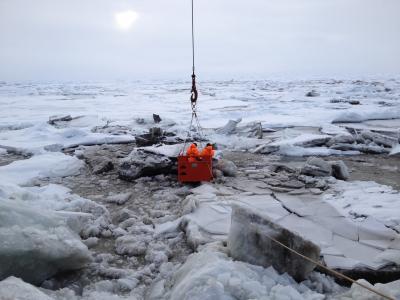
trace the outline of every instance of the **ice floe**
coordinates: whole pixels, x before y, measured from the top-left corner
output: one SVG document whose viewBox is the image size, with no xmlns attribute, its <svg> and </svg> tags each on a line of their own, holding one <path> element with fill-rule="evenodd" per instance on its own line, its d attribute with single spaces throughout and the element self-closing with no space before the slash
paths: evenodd
<svg viewBox="0 0 400 300">
<path fill-rule="evenodd" d="M 306 194 L 296 196 L 282 193 L 275 193 L 273 197 L 268 189 L 260 189 L 257 185 L 257 181 L 253 181 L 253 188 L 249 181 L 243 185 L 250 193 L 237 193 L 233 196 L 228 194 L 223 196 L 215 190 L 217 186 L 210 187 L 206 185 L 202 186 L 203 193 L 199 194 L 199 188 L 194 190 L 194 194 L 188 197 L 194 204 L 192 212 L 184 216 L 182 220 L 188 239 L 195 248 L 202 244 L 215 240 L 226 240 L 231 224 L 231 205 L 235 203 L 247 206 L 274 221 L 278 224 L 298 234 L 320 246 L 325 263 L 330 267 L 345 269 L 363 268 L 364 267 L 376 270 L 391 264 L 397 265 L 400 251 L 391 246 L 394 241 L 399 241 L 400 235 L 395 231 L 383 225 L 391 224 L 398 227 L 398 215 L 393 208 L 394 201 L 398 201 L 398 193 L 388 193 L 381 203 L 383 208 L 376 208 L 376 200 L 372 206 L 372 198 L 370 210 L 371 217 L 356 220 L 349 212 L 350 208 L 344 208 L 336 209 L 335 196 L 328 197 Z M 367 211 L 357 213 L 362 214 L 368 212 L 368 203 L 359 206 Z M 350 187 L 353 183 L 344 183 L 348 186 L 342 192 L 353 191 Z M 381 191 L 378 187 L 378 190 L 371 189 L 371 193 Z M 388 249 L 392 249 L 385 256 L 384 252 Z M 356 182 L 353 187 L 358 191 Z M 341 201 L 341 195 L 335 194 Z M 236 190 L 241 185 L 235 185 Z M 357 206 L 353 207 L 357 212 Z"/>
</svg>

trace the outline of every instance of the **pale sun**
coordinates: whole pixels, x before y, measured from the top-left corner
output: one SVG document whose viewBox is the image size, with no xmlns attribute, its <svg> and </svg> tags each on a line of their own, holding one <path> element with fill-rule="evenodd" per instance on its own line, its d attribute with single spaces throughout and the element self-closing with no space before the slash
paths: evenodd
<svg viewBox="0 0 400 300">
<path fill-rule="evenodd" d="M 118 28 L 122 30 L 127 30 L 131 29 L 138 17 L 138 13 L 132 10 L 127 10 L 129 11 L 123 11 L 115 14 L 115 20 Z"/>
</svg>

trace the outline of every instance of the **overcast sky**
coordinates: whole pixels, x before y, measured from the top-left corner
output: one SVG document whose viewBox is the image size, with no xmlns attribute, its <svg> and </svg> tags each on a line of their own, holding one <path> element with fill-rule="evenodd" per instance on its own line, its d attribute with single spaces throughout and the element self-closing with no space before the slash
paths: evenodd
<svg viewBox="0 0 400 300">
<path fill-rule="evenodd" d="M 199 77 L 233 78 L 250 76 L 269 77 L 277 75 L 300 76 L 341 76 L 387 74 L 400 73 L 400 0 L 195 0 L 196 26 L 197 66 Z M 159 78 L 184 78 L 191 72 L 190 0 L 0 0 L 0 80 L 93 80 Z M 116 14 L 128 11 L 134 12 L 138 15 L 130 28 L 123 28 L 116 22 Z"/>
</svg>

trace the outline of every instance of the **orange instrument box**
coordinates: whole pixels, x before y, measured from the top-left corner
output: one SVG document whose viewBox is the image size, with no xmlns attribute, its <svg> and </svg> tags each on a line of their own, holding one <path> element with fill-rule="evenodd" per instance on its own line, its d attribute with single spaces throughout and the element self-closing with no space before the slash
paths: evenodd
<svg viewBox="0 0 400 300">
<path fill-rule="evenodd" d="M 213 179 L 212 168 L 212 157 L 207 156 L 199 157 L 191 157 L 182 155 L 178 157 L 178 179 L 180 183 L 189 182 L 193 182 L 210 181 Z"/>
</svg>

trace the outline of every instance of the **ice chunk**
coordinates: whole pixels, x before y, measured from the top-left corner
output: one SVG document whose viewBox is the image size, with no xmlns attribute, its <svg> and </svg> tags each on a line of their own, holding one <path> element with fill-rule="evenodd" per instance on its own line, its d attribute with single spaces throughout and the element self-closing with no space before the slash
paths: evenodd
<svg viewBox="0 0 400 300">
<path fill-rule="evenodd" d="M 335 269 L 340 269 L 349 270 L 354 269 L 358 267 L 362 267 L 359 261 L 354 259 L 341 256 L 326 254 L 324 254 L 324 260 L 327 267 Z"/>
<path fill-rule="evenodd" d="M 399 280 L 384 284 L 378 283 L 373 285 L 363 279 L 359 279 L 358 282 L 369 287 L 374 289 L 385 295 L 394 299 L 400 299 L 400 280 Z M 383 298 L 374 293 L 358 285 L 353 283 L 350 290 L 345 293 L 341 295 L 336 297 L 336 299 L 341 300 L 361 299 L 366 300 L 370 300 L 381 299 Z"/>
<path fill-rule="evenodd" d="M 343 122 L 352 123 L 359 123 L 368 120 L 382 120 L 395 119 L 399 118 L 400 112 L 398 109 L 388 109 L 384 110 L 376 110 L 368 112 L 362 113 L 357 113 L 353 111 L 340 113 L 337 117 L 332 120 L 332 123 L 345 123 Z"/>
<path fill-rule="evenodd" d="M 173 167 L 174 163 L 166 156 L 158 154 L 147 152 L 142 149 L 134 149 L 129 155 L 129 156 L 121 160 L 118 172 L 120 178 L 125 180 L 132 181 L 144 176 L 154 176 L 162 174 L 168 174 L 173 172 Z"/>
<path fill-rule="evenodd" d="M 233 261 L 225 254 L 221 252 L 206 248 L 200 252 L 192 255 L 188 258 L 184 265 L 180 267 L 176 273 L 174 273 L 168 281 L 172 283 L 172 286 L 163 281 L 159 281 L 159 284 L 154 284 L 150 293 L 152 295 L 157 295 L 149 300 L 159 299 L 190 300 L 217 299 L 229 300 L 238 299 L 289 299 L 293 300 L 308 299 L 323 300 L 324 296 L 307 288 L 306 286 L 297 284 L 288 274 L 280 275 L 271 267 L 265 268 L 238 261 Z"/>
<path fill-rule="evenodd" d="M 61 271 L 72 270 L 78 269 L 84 267 L 90 260 L 91 256 L 86 246 L 81 242 L 80 238 L 67 227 L 61 218 L 54 215 L 51 211 L 39 210 L 26 205 L 22 202 L 17 200 L 11 201 L 3 199 L 0 203 L 0 276 L 0 280 L 9 276 L 16 276 L 21 278 L 28 282 L 35 284 L 39 284 L 46 279 Z"/>
<path fill-rule="evenodd" d="M 390 154 L 391 155 L 396 155 L 400 154 L 400 144 L 395 145 L 393 146 L 391 151 Z"/>
<path fill-rule="evenodd" d="M 109 195 L 106 199 L 106 201 L 110 203 L 114 203 L 120 205 L 125 204 L 129 199 L 132 195 L 132 192 L 127 192 L 125 193 L 117 194 L 113 194 Z"/>
<path fill-rule="evenodd" d="M 191 189 L 191 192 L 195 194 L 201 195 L 202 194 L 215 194 L 219 191 L 214 187 L 214 185 L 206 183 L 204 183 L 199 186 L 195 188 Z"/>
<path fill-rule="evenodd" d="M 326 124 L 322 126 L 320 130 L 322 134 L 336 135 L 347 136 L 352 137 L 352 135 L 348 132 L 346 128 L 341 127 L 331 124 Z"/>
<path fill-rule="evenodd" d="M 223 127 L 216 130 L 217 133 L 221 134 L 225 134 L 227 135 L 232 134 L 235 132 L 237 125 L 243 120 L 240 118 L 236 120 L 229 120 L 229 122 Z"/>
<path fill-rule="evenodd" d="M 275 223 L 265 216 L 259 214 L 258 212 L 243 206 L 233 205 L 232 222 L 228 238 L 228 245 L 232 258 L 267 267 L 271 265 L 281 273 L 287 272 L 297 280 L 303 280 L 313 269 L 315 265 L 288 251 L 271 239 L 274 239 L 315 260 L 319 260 L 320 252 L 319 247 L 291 230 L 284 226 Z M 313 231 L 313 226 L 308 229 Z"/>
<path fill-rule="evenodd" d="M 184 144 L 177 144 L 173 145 L 158 145 L 139 148 L 151 153 L 163 155 L 169 157 L 177 157 L 182 150 L 183 150 Z"/>
<path fill-rule="evenodd" d="M 380 262 L 388 262 L 393 263 L 399 266 L 400 264 L 400 250 L 388 249 L 376 256 L 375 261 Z"/>
<path fill-rule="evenodd" d="M 360 240 L 384 240 L 389 241 L 400 237 L 395 231 L 388 228 L 382 223 L 378 221 L 374 218 L 372 216 L 368 217 L 364 220 L 360 222 L 359 223 L 359 236 Z"/>
<path fill-rule="evenodd" d="M 294 214 L 291 214 L 281 220 L 279 220 L 278 224 L 283 227 L 302 236 L 302 237 L 311 241 L 322 247 L 326 247 L 332 245 L 332 237 L 333 233 L 329 230 L 308 219 L 299 217 Z"/>
<path fill-rule="evenodd" d="M 242 196 L 237 200 L 241 205 L 245 205 L 250 208 L 252 208 L 256 210 L 260 213 L 267 216 L 273 221 L 279 220 L 285 217 L 290 214 L 287 210 L 283 208 L 281 204 L 270 195 L 256 195 L 252 196 Z"/>
<path fill-rule="evenodd" d="M 330 176 L 332 172 L 332 167 L 329 163 L 318 157 L 310 157 L 302 168 L 301 170 L 301 174 L 303 174 L 311 176 Z"/>
<path fill-rule="evenodd" d="M 331 164 L 332 168 L 332 176 L 340 180 L 347 180 L 350 176 L 348 169 L 348 168 L 343 161 L 339 160 L 341 161 L 334 161 L 328 162 Z"/>
<path fill-rule="evenodd" d="M 370 246 L 365 245 L 357 242 L 346 239 L 335 234 L 333 240 L 334 242 L 334 246 L 338 249 L 344 253 L 345 257 L 352 259 L 359 262 L 358 264 L 360 267 L 363 266 L 373 270 L 376 270 L 383 267 L 389 263 L 380 260 L 376 260 L 377 257 L 382 251 Z"/>
<path fill-rule="evenodd" d="M 186 221 L 193 222 L 202 230 L 210 234 L 227 234 L 229 230 L 231 213 L 231 210 L 229 206 L 218 204 L 214 204 L 210 205 L 206 204 L 201 204 L 196 210 L 193 214 L 188 215 L 184 217 Z"/>
<path fill-rule="evenodd" d="M 145 237 L 144 239 L 143 236 L 139 235 L 132 236 L 126 235 L 127 236 L 122 236 L 118 238 L 115 242 L 115 249 L 117 253 L 121 255 L 136 256 L 142 255 L 146 253 L 146 252 L 148 241 Z"/>
<path fill-rule="evenodd" d="M 324 201 L 326 201 L 337 209 L 343 214 L 353 218 L 362 215 L 367 216 L 371 216 L 384 225 L 391 227 L 400 224 L 400 215 L 398 212 L 400 209 L 400 193 L 387 186 L 370 181 L 353 181 L 351 182 L 337 181 L 333 187 L 334 191 L 323 196 Z M 377 231 L 372 228 L 375 233 Z"/>
<path fill-rule="evenodd" d="M 215 168 L 223 172 L 223 175 L 233 177 L 235 177 L 237 172 L 237 166 L 231 161 L 224 159 L 220 159 L 215 166 Z"/>
<path fill-rule="evenodd" d="M 0 300 L 10 300 L 14 299 L 23 300 L 54 300 L 34 286 L 21 280 L 21 279 L 12 276 L 0 282 Z"/>
</svg>

